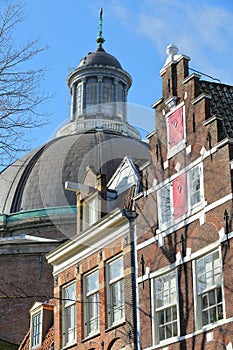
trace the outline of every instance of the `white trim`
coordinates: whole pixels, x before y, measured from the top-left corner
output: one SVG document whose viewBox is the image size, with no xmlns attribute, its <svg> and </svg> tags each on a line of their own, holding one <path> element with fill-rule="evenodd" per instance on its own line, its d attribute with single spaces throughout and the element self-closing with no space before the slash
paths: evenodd
<svg viewBox="0 0 233 350">
<path fill-rule="evenodd" d="M 77 287 L 76 283 L 76 279 L 73 279 L 73 280 L 66 284 L 62 286 L 62 303 L 61 307 L 62 323 L 62 347 L 72 346 L 71 345 L 77 342 L 77 313 L 76 302 L 77 294 L 76 287 Z M 66 318 L 67 314 L 67 309 L 73 308 L 74 306 L 74 326 L 72 329 L 72 334 L 74 338 L 70 342 L 69 339 L 69 330 Z M 75 296 L 75 300 L 71 299 L 70 298 L 67 304 L 65 304 L 65 292 L 70 286 L 74 286 Z"/>
<path fill-rule="evenodd" d="M 199 251 L 199 255 L 194 258 L 193 259 L 192 264 L 193 278 L 193 282 L 194 304 L 194 319 L 195 329 L 198 330 L 202 329 L 205 330 L 211 325 L 214 324 L 213 323 L 205 325 L 207 326 L 202 326 L 201 324 L 201 320 L 200 313 L 201 315 L 200 300 L 199 302 L 200 296 L 198 295 L 197 288 L 197 284 L 196 263 L 199 259 L 208 255 L 212 254 L 217 251 L 219 252 L 220 265 L 221 269 L 221 283 L 220 283 L 222 295 L 223 316 L 223 321 L 224 320 L 226 316 L 225 303 L 224 291 L 223 274 L 223 267 L 222 256 L 221 245 L 217 245 L 219 246 L 214 249 L 209 249 L 203 253 L 201 255 Z M 211 290 L 214 286 L 214 288 L 218 287 L 213 285 L 211 288 L 208 288 L 204 291 L 201 293 Z M 222 319 L 214 323 L 215 324 L 218 324 L 221 320 L 222 322 Z"/>
<path fill-rule="evenodd" d="M 166 114 L 165 119 L 166 117 L 166 121 L 167 139 L 167 159 L 169 159 L 173 156 L 178 153 L 185 148 L 186 148 L 186 124 L 185 109 L 185 105 L 183 100 L 181 103 L 176 106 L 176 107 Z M 169 117 L 180 108 L 183 108 L 182 118 L 183 128 L 183 139 L 177 144 L 172 147 L 170 147 L 170 143 L 169 142 L 170 138 L 169 131 Z"/>
<path fill-rule="evenodd" d="M 62 272 L 66 269 L 76 264 L 81 260 L 88 258 L 92 254 L 99 251 L 103 246 L 107 246 L 112 243 L 119 238 L 124 236 L 129 230 L 128 222 L 127 224 L 114 230 L 110 229 L 111 233 L 106 234 L 106 231 L 100 236 L 95 237 L 96 239 L 88 242 L 88 244 L 86 247 L 85 244 L 86 240 L 79 244 L 75 242 L 73 248 L 76 247 L 77 251 L 72 254 L 71 258 L 66 258 L 66 254 L 69 252 L 64 252 L 64 257 L 61 252 L 62 259 L 64 260 L 53 265 L 53 275 L 55 276 Z"/>
<path fill-rule="evenodd" d="M 162 231 L 159 229 L 156 230 L 156 235 L 161 234 L 165 237 L 170 234 L 187 225 L 195 221 L 196 220 L 200 220 L 204 214 L 225 203 L 228 201 L 233 199 L 233 193 L 230 193 L 224 197 L 206 206 L 202 208 L 202 210 L 188 218 L 185 219 L 181 222 L 167 229 Z M 137 245 L 136 248 L 138 250 L 142 249 L 151 244 L 156 242 L 158 240 L 158 236 L 155 236 Z M 233 236 L 233 231 L 232 233 L 228 233 L 228 238 L 232 238 Z M 200 210 L 200 207 L 195 209 Z M 223 239 L 219 240 L 223 242 Z M 206 202 L 203 204 L 206 205 Z"/>
<path fill-rule="evenodd" d="M 166 271 L 158 276 L 151 278 L 151 306 L 152 310 L 151 314 L 152 318 L 152 340 L 154 345 L 158 345 L 162 346 L 167 343 L 170 339 L 173 339 L 178 337 L 178 335 L 174 337 L 170 338 L 167 338 L 161 341 L 159 341 L 157 333 L 158 333 L 158 325 L 156 321 L 156 313 L 165 309 L 170 306 L 170 307 L 176 305 L 177 307 L 177 334 L 180 334 L 180 328 L 179 307 L 179 293 L 178 276 L 178 272 L 176 268 L 174 268 L 167 271 Z M 164 275 L 165 276 L 172 273 L 174 272 L 176 284 L 176 303 L 167 304 L 165 307 L 165 305 L 156 309 L 155 300 L 155 286 L 154 286 L 156 278 L 159 278 Z"/>
<path fill-rule="evenodd" d="M 174 339 L 175 338 L 168 339 L 166 344 L 160 344 L 142 349 L 145 350 L 151 350 L 156 349 L 169 344 L 173 344 L 178 342 L 192 338 L 206 332 L 214 329 L 220 326 L 224 326 L 226 324 L 233 322 L 233 317 L 229 317 L 231 318 L 221 320 L 215 324 L 205 328 L 205 329 L 198 330 L 192 333 L 187 334 L 184 336 L 180 336 Z"/>
<path fill-rule="evenodd" d="M 220 247 L 221 242 L 218 240 L 206 246 L 195 252 L 190 254 L 183 258 L 169 265 L 167 265 L 158 270 L 149 273 L 139 277 L 137 277 L 137 282 L 138 284 L 151 278 L 158 277 L 156 276 L 162 275 L 179 266 L 190 261 L 195 260 L 211 251 L 212 251 Z M 232 233 L 232 238 L 233 236 L 233 231 Z"/>
<path fill-rule="evenodd" d="M 194 105 L 198 103 L 200 101 L 205 98 L 210 99 L 212 98 L 211 95 L 203 93 L 201 94 L 190 102 Z"/>
<path fill-rule="evenodd" d="M 233 193 L 231 193 L 227 195 L 212 203 L 208 205 L 204 208 L 204 211 L 205 213 L 208 212 L 213 209 L 228 201 L 233 199 Z"/>
<path fill-rule="evenodd" d="M 122 253 L 121 253 L 106 261 L 106 287 L 107 307 L 107 325 L 108 329 L 113 327 L 116 325 L 120 324 L 125 321 L 125 300 L 124 271 L 124 261 Z M 123 310 L 119 311 L 123 313 L 123 317 L 118 320 L 114 321 L 113 318 L 114 308 L 113 310 L 112 300 L 111 296 L 110 289 L 112 285 L 120 283 L 120 286 L 122 281 L 123 283 L 123 293 L 124 297 L 123 303 L 120 304 L 121 307 L 122 305 L 122 309 Z M 122 273 L 119 272 L 119 273 L 116 278 L 110 279 L 110 272 L 111 264 L 120 259 L 122 260 Z M 121 295 L 121 291 L 120 289 L 120 293 Z"/>
<path fill-rule="evenodd" d="M 20 235 L 9 237 L 0 238 L 0 245 L 3 244 L 13 244 L 11 243 L 18 244 L 25 243 L 29 241 L 30 242 L 32 241 L 40 243 L 44 243 L 59 242 L 59 240 L 54 239 L 50 239 L 41 237 L 37 237 L 26 234 L 22 234 Z"/>
<path fill-rule="evenodd" d="M 230 138 L 226 138 L 211 148 L 211 150 L 206 151 L 198 158 L 196 160 L 185 167 L 178 173 L 173 174 L 172 176 L 155 186 L 153 186 L 146 191 L 144 191 L 144 195 L 146 196 L 153 192 L 154 192 L 167 183 L 171 181 L 188 170 L 204 160 L 218 151 L 218 149 L 226 145 L 227 144 L 233 144 L 233 138 L 229 139 Z"/>
<path fill-rule="evenodd" d="M 100 305 L 98 301 L 98 305 L 95 305 L 95 313 L 97 308 L 97 316 L 95 319 L 98 327 L 93 331 L 90 331 L 89 326 L 90 328 L 90 321 L 88 309 L 88 297 L 95 295 L 95 294 L 98 295 L 97 300 L 99 300 L 99 272 L 98 268 L 94 268 L 94 269 L 89 271 L 83 275 L 83 291 L 84 311 L 83 309 L 84 317 L 84 337 L 85 339 L 89 337 L 99 333 L 100 331 Z M 94 289 L 94 287 L 91 291 L 87 292 L 87 278 L 96 273 L 97 273 L 97 281 L 98 287 Z"/>
<path fill-rule="evenodd" d="M 179 174 L 179 176 L 186 174 L 187 210 L 185 214 L 175 219 L 174 217 L 174 213 L 173 194 L 172 187 L 174 180 L 168 182 L 163 186 L 158 188 L 157 193 L 158 213 L 159 223 L 159 227 L 156 231 L 157 234 L 161 232 L 166 231 L 178 223 L 194 214 L 202 209 L 206 206 L 206 202 L 204 201 L 203 166 L 202 162 L 190 168 L 187 172 Z M 199 168 L 200 190 L 200 201 L 192 205 L 191 204 L 191 187 L 190 185 L 191 173 L 195 168 Z M 161 200 L 161 192 L 165 190 L 166 187 L 168 187 L 169 196 L 170 200 L 170 215 L 168 220 L 164 222 L 162 221 L 163 217 L 162 212 L 165 212 L 165 207 L 160 203 L 166 203 L 163 197 Z"/>
<path fill-rule="evenodd" d="M 129 228 L 129 222 L 122 210 L 116 209 L 108 215 L 106 215 L 103 219 L 96 222 L 96 223 L 80 233 L 79 235 L 75 235 L 72 239 L 65 243 L 61 245 L 55 250 L 48 254 L 46 257 L 49 263 L 53 265 L 53 272 L 54 276 L 63 271 L 67 268 L 78 262 L 79 260 L 84 259 L 89 255 L 97 251 L 105 245 L 111 244 L 112 242 L 121 237 L 128 232 Z"/>
</svg>

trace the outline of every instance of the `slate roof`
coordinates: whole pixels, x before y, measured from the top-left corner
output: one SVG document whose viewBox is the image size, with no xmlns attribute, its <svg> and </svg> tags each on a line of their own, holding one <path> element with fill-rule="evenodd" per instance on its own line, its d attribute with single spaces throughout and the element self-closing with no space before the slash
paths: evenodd
<svg viewBox="0 0 233 350">
<path fill-rule="evenodd" d="M 0 174 L 0 212 L 8 214 L 24 210 L 65 206 L 76 205 L 76 200 L 75 193 L 64 189 L 64 181 L 82 182 L 86 168 L 89 164 L 97 173 L 101 173 L 106 175 L 108 181 L 124 157 L 128 155 L 132 157 L 135 163 L 139 166 L 149 159 L 148 144 L 128 137 L 103 131 L 99 132 L 93 132 L 71 135 L 67 135 L 53 140 L 24 157 L 5 169 Z"/>
<path fill-rule="evenodd" d="M 210 105 L 210 109 L 211 115 L 215 115 L 223 118 L 223 129 L 224 133 L 223 137 L 233 137 L 233 86 L 201 80 L 200 81 L 200 87 L 201 93 L 205 93 L 211 96 Z"/>
<path fill-rule="evenodd" d="M 122 69 L 120 62 L 112 55 L 108 53 L 107 53 L 101 46 L 97 48 L 96 51 L 88 53 L 88 55 L 83 58 L 80 62 L 78 67 L 91 66 L 97 65 L 106 66 L 111 66 L 113 67 Z"/>
</svg>

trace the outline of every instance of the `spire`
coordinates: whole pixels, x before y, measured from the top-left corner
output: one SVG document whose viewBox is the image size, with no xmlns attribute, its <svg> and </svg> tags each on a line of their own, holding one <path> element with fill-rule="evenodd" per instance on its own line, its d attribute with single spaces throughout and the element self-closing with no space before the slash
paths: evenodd
<svg viewBox="0 0 233 350">
<path fill-rule="evenodd" d="M 103 21 L 102 16 L 103 12 L 102 8 L 100 8 L 99 17 L 99 24 L 98 31 L 99 29 L 98 36 L 96 39 L 96 41 L 99 45 L 99 47 L 102 47 L 102 45 L 105 41 L 105 40 L 102 35 L 102 23 Z"/>
</svg>

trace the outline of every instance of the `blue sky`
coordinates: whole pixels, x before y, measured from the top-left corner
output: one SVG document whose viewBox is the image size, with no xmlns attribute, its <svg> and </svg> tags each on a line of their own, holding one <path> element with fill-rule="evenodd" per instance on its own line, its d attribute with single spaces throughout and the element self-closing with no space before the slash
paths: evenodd
<svg viewBox="0 0 233 350">
<path fill-rule="evenodd" d="M 154 117 L 151 108 L 152 103 L 161 97 L 161 81 L 159 72 L 165 62 L 166 56 L 165 48 L 169 43 L 174 42 L 181 52 L 191 58 L 190 67 L 198 70 L 219 79 L 224 83 L 233 84 L 233 70 L 232 66 L 233 48 L 233 0 L 214 1 L 192 0 L 90 0 L 20 0 L 26 6 L 27 20 L 19 26 L 17 35 L 19 42 L 26 42 L 40 37 L 40 46 L 48 45 L 49 49 L 42 54 L 35 63 L 47 67 L 46 78 L 41 85 L 42 90 L 54 96 L 41 108 L 50 114 L 50 124 L 40 130 L 32 131 L 30 135 L 32 148 L 42 144 L 51 138 L 58 126 L 64 122 L 69 115 L 69 92 L 66 86 L 66 79 L 69 71 L 75 68 L 79 62 L 87 53 L 96 49 L 95 41 L 98 30 L 98 18 L 99 8 L 103 6 L 103 35 L 106 40 L 104 46 L 105 50 L 118 58 L 123 68 L 129 72 L 133 79 L 133 85 L 129 93 L 128 100 L 134 107 L 129 117 L 130 123 L 150 131 L 154 130 Z M 5 3 L 1 2 L 0 9 Z"/>
</svg>

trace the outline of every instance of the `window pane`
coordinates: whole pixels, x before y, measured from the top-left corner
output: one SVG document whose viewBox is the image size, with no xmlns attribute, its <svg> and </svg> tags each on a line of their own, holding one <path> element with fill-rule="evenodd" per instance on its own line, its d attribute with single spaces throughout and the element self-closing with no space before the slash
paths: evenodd
<svg viewBox="0 0 233 350">
<path fill-rule="evenodd" d="M 192 206 L 200 202 L 201 200 L 201 188 L 200 183 L 201 169 L 199 165 L 191 170 L 190 171 L 190 188 L 191 206 Z"/>
<path fill-rule="evenodd" d="M 218 288 L 216 292 L 217 292 L 217 303 L 220 303 L 222 300 L 222 292 L 221 288 Z"/>
<path fill-rule="evenodd" d="M 222 305 L 219 305 L 217 309 L 218 315 L 218 320 L 222 319 L 223 317 L 223 309 Z"/>
<path fill-rule="evenodd" d="M 118 277 L 123 275 L 123 260 L 124 259 L 120 258 L 114 261 L 109 264 L 110 280 L 112 280 Z"/>
<path fill-rule="evenodd" d="M 174 322 L 173 325 L 173 336 L 177 336 L 178 334 L 177 326 L 177 322 Z"/>
<path fill-rule="evenodd" d="M 170 184 L 169 184 L 165 186 L 158 191 L 158 198 L 160 211 L 159 216 L 161 221 L 161 225 L 165 224 L 169 224 L 171 221 L 171 214 L 172 216 L 171 209 L 171 197 L 170 199 L 171 193 L 171 189 Z"/>
<path fill-rule="evenodd" d="M 204 309 L 208 307 L 208 294 L 206 294 L 202 296 L 202 309 Z"/>
<path fill-rule="evenodd" d="M 171 322 L 171 309 L 170 308 L 166 310 L 166 322 Z"/>
<path fill-rule="evenodd" d="M 98 271 L 95 272 L 90 275 L 86 277 L 86 287 L 87 293 L 91 292 L 93 290 L 97 290 L 98 288 Z"/>
<path fill-rule="evenodd" d="M 160 341 L 165 339 L 165 327 L 163 326 L 164 327 L 160 327 L 159 330 L 159 339 Z"/>
<path fill-rule="evenodd" d="M 202 314 L 202 325 L 205 326 L 205 325 L 209 324 L 208 313 L 208 311 L 204 311 Z"/>
<path fill-rule="evenodd" d="M 210 306 L 215 305 L 216 301 L 215 300 L 215 289 L 213 292 L 212 290 L 209 294 L 209 304 Z"/>
<path fill-rule="evenodd" d="M 71 285 L 65 289 L 64 294 L 64 299 L 65 305 L 70 304 L 68 303 L 72 302 L 76 300 L 76 286 L 77 285 L 73 284 Z"/>
</svg>

